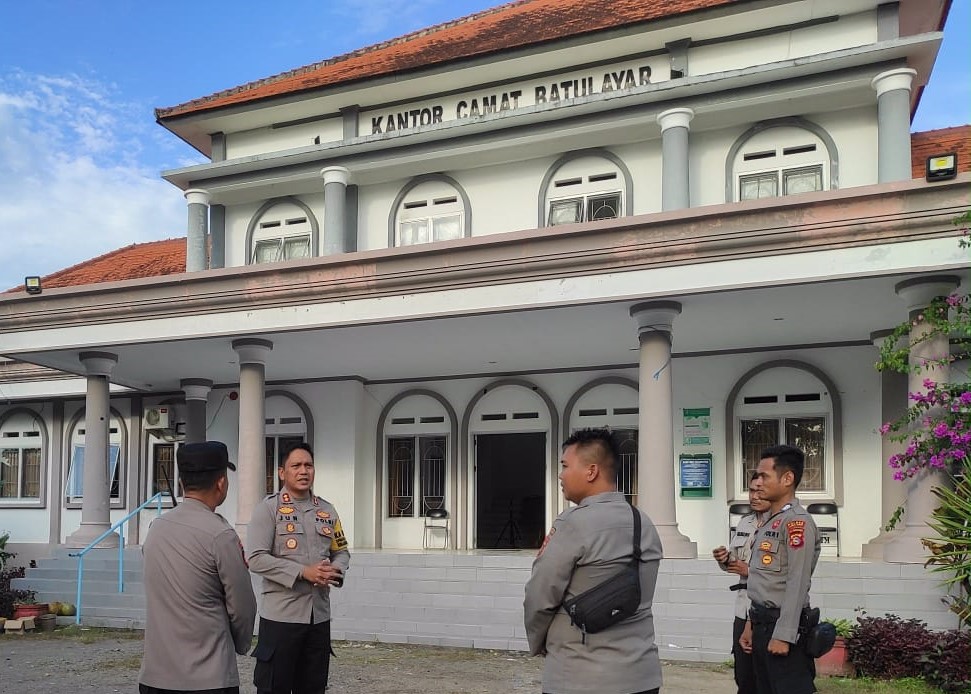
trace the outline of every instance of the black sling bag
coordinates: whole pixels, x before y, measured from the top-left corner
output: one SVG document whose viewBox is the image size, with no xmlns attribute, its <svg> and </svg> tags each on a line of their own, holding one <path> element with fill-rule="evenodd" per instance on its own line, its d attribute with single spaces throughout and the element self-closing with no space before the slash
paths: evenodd
<svg viewBox="0 0 971 694">
<path fill-rule="evenodd" d="M 641 603 L 640 577 L 639 572 L 641 553 L 640 543 L 641 535 L 641 518 L 637 509 L 631 505 L 634 523 L 632 558 L 626 567 L 603 582 L 564 602 L 563 606 L 570 618 L 572 624 L 583 632 L 583 643 L 587 633 L 597 633 L 634 615 Z"/>
</svg>

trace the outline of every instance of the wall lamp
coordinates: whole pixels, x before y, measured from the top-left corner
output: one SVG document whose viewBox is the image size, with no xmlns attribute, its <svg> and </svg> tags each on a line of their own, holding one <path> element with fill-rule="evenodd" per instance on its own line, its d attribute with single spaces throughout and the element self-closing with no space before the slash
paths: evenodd
<svg viewBox="0 0 971 694">
<path fill-rule="evenodd" d="M 957 152 L 949 153 L 928 157 L 926 161 L 926 181 L 930 182 L 948 180 L 955 178 L 957 173 Z"/>
</svg>

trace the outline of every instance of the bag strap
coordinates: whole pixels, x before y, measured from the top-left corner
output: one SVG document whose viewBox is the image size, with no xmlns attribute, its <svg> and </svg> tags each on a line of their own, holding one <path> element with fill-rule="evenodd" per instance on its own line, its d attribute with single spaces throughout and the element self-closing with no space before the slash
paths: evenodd
<svg viewBox="0 0 971 694">
<path fill-rule="evenodd" d="M 641 518 L 638 510 L 632 503 L 631 505 L 633 516 L 633 543 L 632 558 L 630 563 L 632 567 L 638 567 L 641 556 L 641 548 L 640 544 L 641 534 Z"/>
</svg>

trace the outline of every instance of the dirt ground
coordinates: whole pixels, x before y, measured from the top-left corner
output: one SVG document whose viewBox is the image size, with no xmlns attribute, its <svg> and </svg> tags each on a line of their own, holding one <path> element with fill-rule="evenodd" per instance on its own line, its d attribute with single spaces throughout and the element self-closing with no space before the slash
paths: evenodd
<svg viewBox="0 0 971 694">
<path fill-rule="evenodd" d="M 329 694 L 414 694 L 430 692 L 441 694 L 486 694 L 512 692 L 539 692 L 542 661 L 520 653 L 349 642 L 339 642 L 334 644 L 338 659 L 332 661 Z M 42 694 L 136 692 L 142 649 L 141 632 L 100 633 L 95 629 L 80 633 L 30 634 L 22 636 L 0 635 L 0 692 Z M 730 672 L 726 667 L 665 663 L 663 693 L 726 694 L 734 691 Z M 253 658 L 239 657 L 241 693 L 254 694 L 252 683 Z"/>
</svg>

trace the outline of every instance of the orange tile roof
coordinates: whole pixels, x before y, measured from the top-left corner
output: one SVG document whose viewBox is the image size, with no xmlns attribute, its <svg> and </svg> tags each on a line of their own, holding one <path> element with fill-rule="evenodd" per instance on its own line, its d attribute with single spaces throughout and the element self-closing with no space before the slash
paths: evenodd
<svg viewBox="0 0 971 694">
<path fill-rule="evenodd" d="M 111 251 L 105 254 L 42 277 L 42 288 L 47 289 L 75 286 L 159 276 L 185 272 L 186 262 L 186 239 L 183 237 L 135 244 Z M 6 293 L 24 292 L 23 286 L 9 289 Z"/>
<path fill-rule="evenodd" d="M 911 134 L 912 164 L 912 177 L 923 179 L 926 173 L 926 161 L 929 156 L 957 152 L 958 173 L 971 172 L 971 124 L 947 128 Z"/>
<path fill-rule="evenodd" d="M 748 0 L 518 0 L 510 3 L 428 28 L 326 60 L 171 107 L 156 109 L 156 118 L 162 120 L 283 95 L 366 79 L 552 41 L 689 13 Z"/>
</svg>

